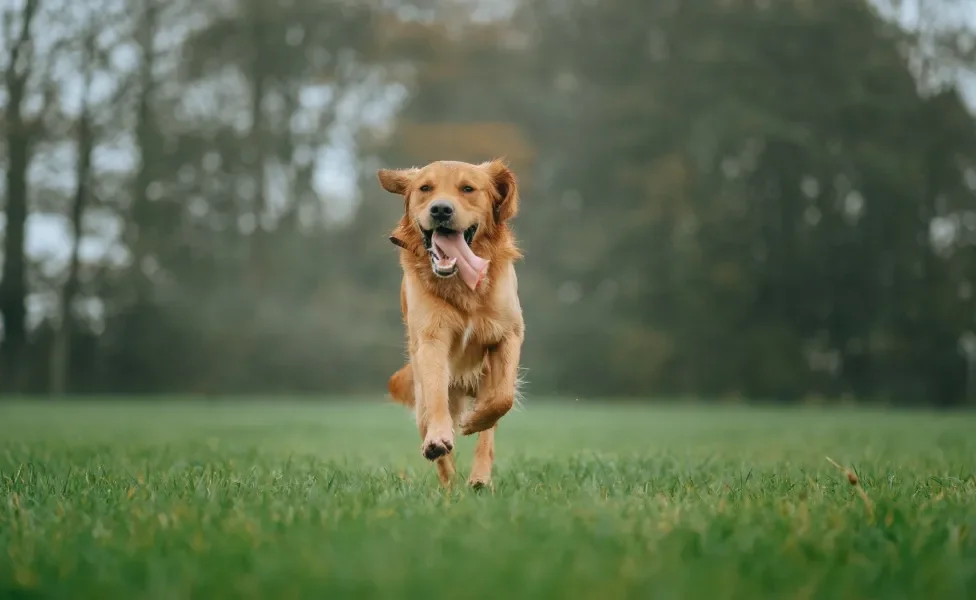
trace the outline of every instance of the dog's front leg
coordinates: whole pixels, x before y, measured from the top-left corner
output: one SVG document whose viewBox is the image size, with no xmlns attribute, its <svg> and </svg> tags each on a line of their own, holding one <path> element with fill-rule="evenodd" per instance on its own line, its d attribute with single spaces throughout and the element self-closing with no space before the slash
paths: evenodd
<svg viewBox="0 0 976 600">
<path fill-rule="evenodd" d="M 454 453 L 441 456 L 434 461 L 437 468 L 438 477 L 441 484 L 445 487 L 450 487 L 455 474 L 455 468 Z M 427 424 L 422 414 L 418 413 L 418 426 L 422 440 L 426 440 L 427 434 Z"/>
<path fill-rule="evenodd" d="M 461 426 L 462 433 L 466 435 L 489 430 L 514 406 L 522 337 L 513 333 L 503 338 L 501 342 L 489 350 L 485 372 L 480 383 L 477 397 L 471 412 L 462 419 Z"/>
<path fill-rule="evenodd" d="M 427 336 L 417 347 L 415 370 L 420 394 L 417 399 L 418 420 L 425 430 L 422 452 L 426 459 L 433 461 L 452 452 L 454 445 L 453 423 L 450 410 L 448 385 L 450 378 L 448 354 L 449 346 L 447 340 L 440 336 Z"/>
</svg>

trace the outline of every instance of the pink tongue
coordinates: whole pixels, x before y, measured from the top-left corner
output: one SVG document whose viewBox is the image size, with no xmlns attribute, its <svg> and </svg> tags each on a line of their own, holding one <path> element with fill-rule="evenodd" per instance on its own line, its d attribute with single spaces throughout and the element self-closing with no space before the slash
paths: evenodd
<svg viewBox="0 0 976 600">
<path fill-rule="evenodd" d="M 489 262 L 475 255 L 460 234 L 454 234 L 446 235 L 434 232 L 432 240 L 439 250 L 448 257 L 456 259 L 461 278 L 470 289 L 475 290 L 485 276 Z"/>
</svg>

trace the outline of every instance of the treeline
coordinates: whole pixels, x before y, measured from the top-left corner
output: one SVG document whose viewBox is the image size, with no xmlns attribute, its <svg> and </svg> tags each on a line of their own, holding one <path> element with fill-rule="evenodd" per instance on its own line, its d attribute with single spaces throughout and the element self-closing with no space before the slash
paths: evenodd
<svg viewBox="0 0 976 600">
<path fill-rule="evenodd" d="M 902 22 L 871 3 L 847 0 L 744 1 L 538 0 L 493 10 L 494 2 L 294 0 L 277 4 L 259 0 L 19 0 L 3 9 L 0 165 L 3 171 L 0 385 L 7 393 L 378 392 L 403 359 L 396 252 L 385 237 L 403 209 L 374 182 L 377 165 L 410 166 L 445 157 L 474 161 L 505 155 L 522 179 L 523 211 L 516 224 L 526 257 L 519 270 L 528 330 L 523 363 L 532 393 L 598 396 L 709 396 L 793 401 L 815 397 L 957 405 L 976 400 L 976 121 L 954 83 L 976 68 L 971 32 L 957 22 Z M 955 2 L 942 0 L 924 15 L 951 16 Z"/>
</svg>

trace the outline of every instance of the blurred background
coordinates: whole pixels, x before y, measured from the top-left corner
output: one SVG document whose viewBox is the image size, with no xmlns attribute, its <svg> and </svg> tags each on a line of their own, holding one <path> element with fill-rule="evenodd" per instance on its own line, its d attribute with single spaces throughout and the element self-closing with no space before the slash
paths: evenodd
<svg viewBox="0 0 976 600">
<path fill-rule="evenodd" d="M 976 407 L 976 2 L 955 0 L 4 0 L 0 24 L 2 224 L 0 387 L 7 394 L 89 394 L 380 393 L 404 356 L 397 249 L 385 239 L 402 212 L 402 200 L 379 189 L 377 167 L 408 167 L 444 158 L 473 161 L 505 156 L 520 178 L 523 209 L 515 224 L 526 256 L 518 270 L 528 333 L 522 362 L 532 395 L 698 398 L 792 402 L 852 401 Z"/>
</svg>

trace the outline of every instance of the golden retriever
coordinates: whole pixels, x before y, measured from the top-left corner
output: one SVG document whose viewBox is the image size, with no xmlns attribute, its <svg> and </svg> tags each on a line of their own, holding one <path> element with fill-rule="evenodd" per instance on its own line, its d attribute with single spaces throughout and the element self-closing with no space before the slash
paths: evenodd
<svg viewBox="0 0 976 600">
<path fill-rule="evenodd" d="M 496 424 L 514 405 L 524 325 L 514 264 L 521 256 L 507 222 L 518 212 L 519 196 L 515 175 L 501 160 L 476 165 L 462 162 L 438 161 L 421 168 L 378 170 L 378 178 L 384 190 L 404 197 L 404 215 L 389 239 L 401 247 L 400 260 L 403 273 L 400 298 L 408 339 L 409 361 L 389 379 L 389 392 L 395 401 L 414 409 L 421 437 L 423 457 L 435 462 L 442 485 L 450 486 L 454 476 L 455 424 L 464 435 L 479 433 L 469 483 L 473 488 L 490 487 Z M 465 410 L 469 397 L 474 402 Z"/>
</svg>

